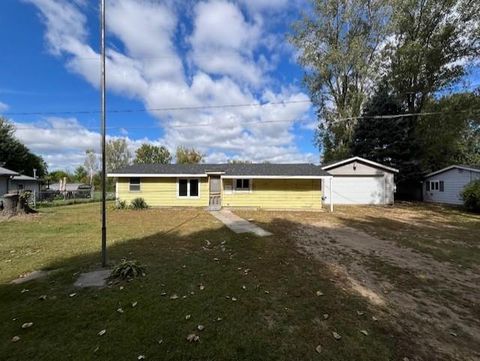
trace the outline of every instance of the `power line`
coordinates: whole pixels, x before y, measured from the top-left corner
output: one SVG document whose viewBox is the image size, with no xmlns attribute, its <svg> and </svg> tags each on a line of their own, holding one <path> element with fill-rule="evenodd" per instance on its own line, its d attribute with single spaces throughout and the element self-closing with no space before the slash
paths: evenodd
<svg viewBox="0 0 480 361">
<path fill-rule="evenodd" d="M 442 112 L 433 112 L 411 113 L 388 115 L 365 116 L 342 118 L 331 123 L 334 124 L 352 120 L 365 119 L 396 119 L 415 116 L 426 116 L 450 114 L 469 113 L 475 113 L 480 112 L 480 109 L 471 109 L 469 110 Z M 133 126 L 123 125 L 106 127 L 108 130 L 119 129 L 147 129 L 168 128 L 172 129 L 189 128 L 203 127 L 218 126 L 219 120 L 206 123 L 187 124 L 179 125 L 169 125 L 169 124 L 150 126 Z M 261 126 L 265 124 L 280 123 L 292 123 L 303 124 L 307 122 L 304 120 L 289 119 L 287 120 L 273 120 L 257 121 L 259 120 L 252 121 L 240 122 L 239 125 L 250 125 Z M 26 126 L 24 127 L 21 126 L 14 129 L 19 130 L 36 130 L 40 129 L 45 130 L 71 130 L 72 126 L 66 127 L 53 127 L 49 128 L 45 127 Z M 97 130 L 101 127 L 84 127 L 85 130 Z"/>
<path fill-rule="evenodd" d="M 212 105 L 186 106 L 154 108 L 122 109 L 111 109 L 106 112 L 109 113 L 123 113 L 146 112 L 161 112 L 176 111 L 191 110 L 216 109 L 246 107 L 267 107 L 271 105 L 299 104 L 304 103 L 312 103 L 311 100 L 297 100 L 295 101 L 285 101 L 262 103 L 246 103 L 234 104 Z M 4 112 L 3 115 L 41 115 L 64 114 L 99 114 L 101 110 L 80 110 L 74 111 L 68 110 L 70 111 L 43 111 L 21 112 Z"/>
</svg>

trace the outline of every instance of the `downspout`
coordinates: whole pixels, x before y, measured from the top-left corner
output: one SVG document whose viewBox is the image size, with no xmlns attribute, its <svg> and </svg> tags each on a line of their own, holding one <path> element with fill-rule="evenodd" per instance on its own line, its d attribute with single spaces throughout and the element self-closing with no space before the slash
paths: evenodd
<svg viewBox="0 0 480 361">
<path fill-rule="evenodd" d="M 329 188 L 330 207 L 330 212 L 332 212 L 333 214 L 334 209 L 332 195 L 333 179 L 333 177 L 330 177 L 329 184 L 330 185 Z"/>
</svg>

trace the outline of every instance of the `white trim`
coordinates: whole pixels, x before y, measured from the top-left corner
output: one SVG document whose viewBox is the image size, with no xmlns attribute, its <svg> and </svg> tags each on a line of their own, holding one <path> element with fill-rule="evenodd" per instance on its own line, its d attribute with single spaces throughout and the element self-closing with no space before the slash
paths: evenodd
<svg viewBox="0 0 480 361">
<path fill-rule="evenodd" d="M 333 177 L 331 176 L 271 176 L 249 175 L 225 175 L 227 176 L 223 176 L 220 178 L 227 179 L 327 179 Z"/>
<path fill-rule="evenodd" d="M 398 169 L 392 168 L 370 160 L 356 156 L 331 164 L 322 167 L 322 170 L 327 170 L 353 161 L 357 161 L 364 162 L 370 165 L 371 165 L 394 172 L 398 173 L 399 171 Z"/>
<path fill-rule="evenodd" d="M 111 173 L 106 175 L 109 177 L 115 177 L 119 178 L 126 177 L 126 178 L 133 177 L 138 177 L 145 178 L 149 177 L 154 178 L 206 178 L 209 174 L 213 174 L 215 173 L 203 174 L 147 174 L 125 173 L 119 174 Z M 234 179 L 238 178 L 261 179 L 328 179 L 333 176 L 273 176 L 251 175 L 246 176 L 238 175 L 224 175 L 220 174 L 222 179 Z"/>
<path fill-rule="evenodd" d="M 201 194 L 201 183 L 200 178 L 196 177 L 188 177 L 190 178 L 184 177 L 178 177 L 176 181 L 176 198 L 179 199 L 196 199 L 200 198 Z M 180 196 L 179 193 L 179 180 L 182 179 L 186 179 L 187 181 L 187 196 Z M 193 180 L 191 179 L 199 181 L 198 182 L 198 195 L 196 196 L 190 196 L 190 180 Z"/>
<path fill-rule="evenodd" d="M 130 173 L 111 173 L 106 175 L 108 176 L 106 177 L 118 177 L 116 178 L 125 177 L 139 177 L 144 178 L 148 177 L 159 178 L 179 178 L 177 177 L 184 178 L 201 178 L 209 176 L 206 174 L 152 174 Z"/>
<path fill-rule="evenodd" d="M 478 169 L 467 167 L 456 165 L 452 165 L 448 167 L 447 167 L 431 173 L 427 174 L 424 178 L 427 178 L 432 176 L 455 168 L 470 171 L 476 172 L 480 173 L 480 169 Z"/>
</svg>

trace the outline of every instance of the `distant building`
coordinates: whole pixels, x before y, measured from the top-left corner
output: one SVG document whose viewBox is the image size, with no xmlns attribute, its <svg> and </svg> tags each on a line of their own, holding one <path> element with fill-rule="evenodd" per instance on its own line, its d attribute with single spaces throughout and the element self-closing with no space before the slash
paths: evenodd
<svg viewBox="0 0 480 361">
<path fill-rule="evenodd" d="M 9 185 L 9 191 L 29 191 L 33 193 L 38 200 L 38 198 L 41 186 L 41 181 L 36 178 L 24 175 L 13 176 L 10 180 Z"/>
<path fill-rule="evenodd" d="M 3 167 L 0 167 L 0 198 L 9 191 L 9 183 L 11 178 L 20 174 L 16 172 Z"/>
<path fill-rule="evenodd" d="M 425 178 L 423 184 L 423 199 L 427 202 L 459 205 L 463 204 L 461 193 L 467 184 L 475 180 L 480 179 L 480 166 L 462 165 L 453 165 L 428 174 Z"/>
</svg>

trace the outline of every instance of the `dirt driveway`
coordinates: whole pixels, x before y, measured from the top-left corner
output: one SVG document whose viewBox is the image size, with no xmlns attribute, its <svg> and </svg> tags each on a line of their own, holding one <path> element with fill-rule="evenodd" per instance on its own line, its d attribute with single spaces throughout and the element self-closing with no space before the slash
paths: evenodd
<svg viewBox="0 0 480 361">
<path fill-rule="evenodd" d="M 480 360 L 480 263 L 467 266 L 453 258 L 446 260 L 447 255 L 465 255 L 458 247 L 465 247 L 475 254 L 479 251 L 480 236 L 476 239 L 475 230 L 480 230 L 480 217 L 459 214 L 456 210 L 418 206 L 401 205 L 396 208 L 382 208 L 364 207 L 346 208 L 334 214 L 301 214 L 276 212 L 272 214 L 265 212 L 256 215 L 259 222 L 275 223 L 277 232 L 281 223 L 285 226 L 282 230 L 293 240 L 301 252 L 325 264 L 336 276 L 333 281 L 340 287 L 365 297 L 376 310 L 381 310 L 385 319 L 417 345 L 420 354 L 433 356 L 427 359 Z M 452 242 L 456 248 L 452 252 Z"/>
</svg>

